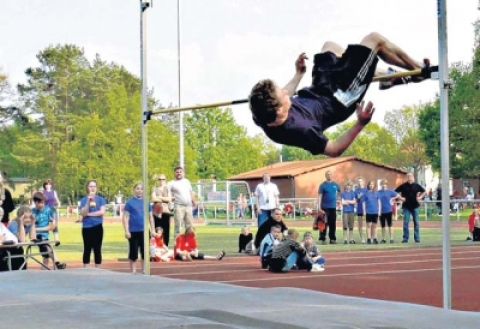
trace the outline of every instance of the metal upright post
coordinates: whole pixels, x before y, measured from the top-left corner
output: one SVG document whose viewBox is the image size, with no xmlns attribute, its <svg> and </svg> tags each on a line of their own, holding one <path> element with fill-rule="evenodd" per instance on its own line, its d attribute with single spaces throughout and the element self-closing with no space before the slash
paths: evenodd
<svg viewBox="0 0 480 329">
<path fill-rule="evenodd" d="M 437 0 L 438 25 L 439 57 L 440 118 L 441 159 L 442 191 L 442 209 L 443 217 L 442 221 L 443 243 L 443 305 L 445 309 L 451 310 L 451 264 L 450 231 L 449 176 L 450 171 L 449 154 L 449 124 L 448 101 L 448 92 L 450 85 L 448 69 L 447 19 L 446 0 Z"/>
<path fill-rule="evenodd" d="M 147 0 L 140 0 L 140 52 L 141 98 L 141 105 L 142 149 L 142 166 L 144 195 L 143 197 L 144 203 L 143 207 L 144 211 L 144 266 L 143 270 L 145 275 L 150 275 L 150 259 L 149 248 L 150 244 L 149 223 L 149 209 L 148 186 L 148 137 L 147 133 L 148 111 L 147 69 L 146 60 L 146 11 L 150 6 L 151 2 Z"/>
</svg>

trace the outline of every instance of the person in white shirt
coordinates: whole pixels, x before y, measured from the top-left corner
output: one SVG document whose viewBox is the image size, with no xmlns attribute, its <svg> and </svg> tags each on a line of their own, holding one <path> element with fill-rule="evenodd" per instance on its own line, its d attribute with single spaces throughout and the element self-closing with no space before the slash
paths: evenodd
<svg viewBox="0 0 480 329">
<path fill-rule="evenodd" d="M 280 194 L 277 185 L 270 181 L 270 175 L 266 172 L 263 176 L 263 183 L 258 184 L 255 190 L 255 195 L 257 196 L 258 222 L 258 228 L 271 216 L 272 209 L 273 210 L 279 206 L 279 196 Z"/>
<path fill-rule="evenodd" d="M 193 216 L 193 211 L 192 207 L 196 207 L 193 190 L 190 181 L 183 176 L 183 167 L 177 167 L 174 169 L 175 179 L 168 183 L 168 187 L 170 191 L 174 205 L 174 236 L 175 240 L 180 233 L 182 220 L 184 224 L 185 229 L 192 226 Z"/>
</svg>

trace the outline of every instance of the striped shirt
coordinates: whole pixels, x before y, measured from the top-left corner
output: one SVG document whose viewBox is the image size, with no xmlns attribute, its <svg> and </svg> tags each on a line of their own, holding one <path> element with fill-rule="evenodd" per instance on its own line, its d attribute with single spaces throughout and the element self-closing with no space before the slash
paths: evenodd
<svg viewBox="0 0 480 329">
<path fill-rule="evenodd" d="M 297 242 L 295 240 L 289 239 L 283 239 L 278 245 L 273 248 L 272 256 L 272 260 L 273 258 L 282 259 L 286 260 L 291 253 L 295 251 L 299 253 L 299 255 L 304 256 L 306 253 L 305 249 Z"/>
</svg>

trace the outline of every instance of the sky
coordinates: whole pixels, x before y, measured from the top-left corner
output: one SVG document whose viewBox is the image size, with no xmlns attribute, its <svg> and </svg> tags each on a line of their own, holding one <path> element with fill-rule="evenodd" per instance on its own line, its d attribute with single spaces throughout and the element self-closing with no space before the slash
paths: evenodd
<svg viewBox="0 0 480 329">
<path fill-rule="evenodd" d="M 153 0 L 153 7 L 147 10 L 147 75 L 149 88 L 153 88 L 155 97 L 164 105 L 191 105 L 247 98 L 252 86 L 260 79 L 272 78 L 282 87 L 294 76 L 294 63 L 299 53 L 306 52 L 310 59 L 306 68 L 311 70 L 313 55 L 319 52 L 324 42 L 333 41 L 345 47 L 350 43 L 357 43 L 370 32 L 379 32 L 418 60 L 428 56 L 435 65 L 438 61 L 437 1 L 431 0 L 246 0 Z M 82 47 L 90 60 L 98 53 L 102 59 L 123 65 L 131 72 L 138 75 L 140 70 L 140 21 L 139 0 L 0 0 L 0 39 L 3 45 L 0 49 L 0 65 L 13 85 L 25 82 L 24 69 L 38 64 L 35 55 L 47 46 L 68 43 Z M 449 1 L 447 5 L 448 25 L 448 59 L 450 63 L 471 61 L 474 37 L 472 24 L 479 17 L 478 0 Z M 438 81 L 428 81 L 423 83 L 398 87 L 380 92 L 376 84 L 371 86 L 365 98 L 374 102 L 376 109 L 373 121 L 382 124 L 385 113 L 391 110 L 432 100 L 438 92 Z M 252 135 L 262 131 L 253 124 L 247 104 L 234 107 L 234 117 Z M 180 1 L 180 103 L 179 94 L 177 20 L 177 1 Z M 306 74 L 299 87 L 307 86 L 312 81 Z"/>
</svg>

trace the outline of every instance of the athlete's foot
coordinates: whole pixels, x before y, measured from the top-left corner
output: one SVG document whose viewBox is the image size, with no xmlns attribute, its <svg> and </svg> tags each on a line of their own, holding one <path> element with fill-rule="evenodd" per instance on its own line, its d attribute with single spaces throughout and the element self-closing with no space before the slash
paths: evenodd
<svg viewBox="0 0 480 329">
<path fill-rule="evenodd" d="M 427 79 L 430 79 L 430 71 L 429 73 L 430 65 L 430 60 L 427 58 L 426 57 L 423 61 L 422 68 L 421 66 L 422 72 L 422 74 L 414 76 L 411 77 L 411 81 L 415 83 L 421 82 Z"/>
<path fill-rule="evenodd" d="M 383 80 L 379 82 L 379 90 L 386 90 L 398 85 L 408 84 L 412 81 L 412 77 L 408 76 L 406 77 L 393 78 L 388 80 Z M 390 67 L 389 67 L 386 74 L 390 75 L 398 72 Z"/>
</svg>

